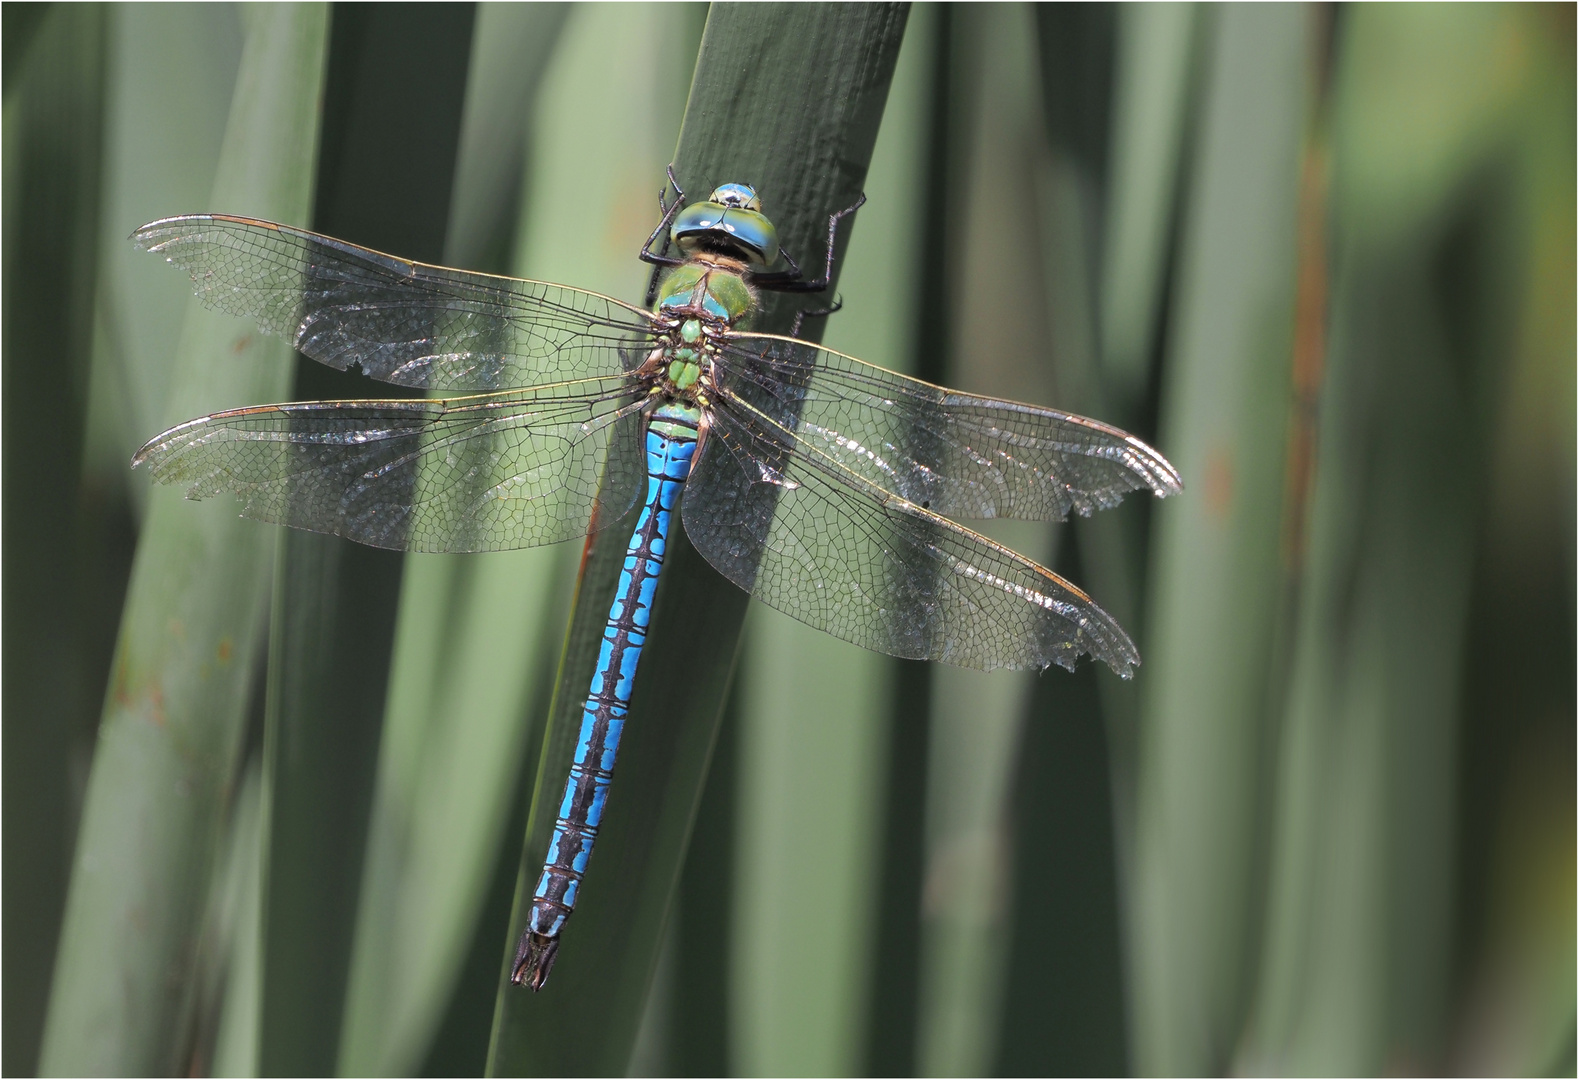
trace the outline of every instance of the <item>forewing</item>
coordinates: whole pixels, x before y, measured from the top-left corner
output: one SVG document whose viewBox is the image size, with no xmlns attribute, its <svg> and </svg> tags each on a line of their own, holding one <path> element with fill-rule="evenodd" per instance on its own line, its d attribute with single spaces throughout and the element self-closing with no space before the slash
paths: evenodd
<svg viewBox="0 0 1579 1080">
<path fill-rule="evenodd" d="M 648 314 L 603 295 L 550 283 L 493 276 L 403 260 L 333 238 L 264 221 L 219 215 L 194 215 L 153 221 L 133 234 L 135 244 L 190 272 L 198 298 L 210 308 L 253 320 L 263 331 L 287 338 L 303 355 L 341 370 L 358 369 L 376 379 L 403 386 L 458 392 L 485 392 L 614 374 L 630 367 L 651 343 Z"/>
<path fill-rule="evenodd" d="M 304 402 L 238 409 L 191 421 L 154 438 L 134 457 L 133 466 L 147 464 L 159 482 L 187 485 L 187 498 L 203 499 L 227 490 L 239 494 L 247 517 L 340 536 L 377 547 L 427 552 L 473 552 L 530 547 L 574 538 L 619 517 L 631 506 L 644 479 L 641 403 L 620 378 L 580 381 L 503 394 L 454 399 Z"/>
<path fill-rule="evenodd" d="M 792 446 L 791 437 L 744 402 L 722 400 L 712 410 L 706 442 L 683 496 L 682 521 L 692 543 L 717 570 L 765 603 L 805 623 L 866 648 L 900 657 L 935 660 L 970 668 L 1043 668 L 1055 663 L 1070 669 L 1081 653 L 1100 659 L 1127 678 L 1140 658 L 1123 630 L 1082 592 L 1044 568 L 992 541 L 881 489 L 809 445 Z"/>
<path fill-rule="evenodd" d="M 768 335 L 732 334 L 720 364 L 725 384 L 809 446 L 877 486 L 936 513 L 953 517 L 1063 520 L 1071 510 L 1082 515 L 1117 505 L 1128 492 L 1145 490 L 1162 497 L 1183 489 L 1177 472 L 1154 448 L 1108 424 L 1056 410 L 964 393 L 922 382 L 807 343 Z"/>
</svg>

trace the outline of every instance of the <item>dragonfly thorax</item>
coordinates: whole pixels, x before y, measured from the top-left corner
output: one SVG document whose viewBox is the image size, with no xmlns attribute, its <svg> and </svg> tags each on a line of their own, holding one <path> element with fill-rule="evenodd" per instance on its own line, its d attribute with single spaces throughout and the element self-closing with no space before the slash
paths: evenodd
<svg viewBox="0 0 1579 1080">
<path fill-rule="evenodd" d="M 677 333 L 680 343 L 669 348 L 666 353 L 668 363 L 665 376 L 673 390 L 683 393 L 688 392 L 700 379 L 704 362 L 710 350 L 701 321 L 695 318 L 687 318 L 680 324 Z"/>
<path fill-rule="evenodd" d="M 701 256 L 693 258 L 673 271 L 662 283 L 653 312 L 662 316 L 682 316 L 690 314 L 710 323 L 723 322 L 724 328 L 745 329 L 757 308 L 757 296 L 744 277 L 745 267 L 737 261 L 726 258 Z"/>
<path fill-rule="evenodd" d="M 649 368 L 657 377 L 654 387 L 656 393 L 665 400 L 695 401 L 703 397 L 711 382 L 713 357 L 716 351 L 718 335 L 728 328 L 728 324 L 704 311 L 682 309 L 671 316 L 657 346 L 648 358 Z"/>
<path fill-rule="evenodd" d="M 748 319 L 754 311 L 756 297 L 737 269 L 698 259 L 679 267 L 665 282 L 654 310 L 662 327 L 657 345 L 647 359 L 648 370 L 657 376 L 653 390 L 664 400 L 696 401 L 703 398 L 711 382 L 713 359 L 724 333 Z"/>
</svg>

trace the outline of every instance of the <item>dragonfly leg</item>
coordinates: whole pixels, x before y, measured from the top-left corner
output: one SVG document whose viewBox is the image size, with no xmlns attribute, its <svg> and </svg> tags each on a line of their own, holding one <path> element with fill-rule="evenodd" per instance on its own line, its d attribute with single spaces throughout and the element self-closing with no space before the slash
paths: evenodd
<svg viewBox="0 0 1579 1080">
<path fill-rule="evenodd" d="M 837 312 L 842 309 L 842 297 L 836 296 L 832 304 L 826 307 L 817 309 L 802 309 L 796 315 L 788 336 L 794 338 L 799 338 L 801 325 L 807 319 L 827 316 Z"/>
<path fill-rule="evenodd" d="M 669 230 L 674 218 L 684 206 L 684 194 L 674 177 L 672 163 L 666 170 L 668 185 L 674 186 L 675 198 L 672 204 L 666 204 L 665 198 L 668 188 L 661 189 L 659 200 L 661 219 L 640 250 L 639 259 L 654 265 L 649 281 L 644 307 L 651 308 L 656 298 L 662 268 L 680 266 L 683 260 L 668 255 L 671 239 Z M 652 250 L 661 237 L 662 245 L 656 252 Z"/>
<path fill-rule="evenodd" d="M 660 190 L 659 203 L 661 221 L 653 236 L 650 236 L 644 249 L 650 249 L 651 245 L 658 235 L 662 234 L 662 246 L 657 254 L 662 257 L 667 257 L 671 241 L 671 237 L 665 226 L 685 203 L 684 193 L 674 176 L 672 163 L 666 167 L 667 185 Z M 672 206 L 667 203 L 666 198 L 667 190 L 671 185 L 675 193 L 675 200 Z"/>
<path fill-rule="evenodd" d="M 772 291 L 793 292 L 820 292 L 826 290 L 832 279 L 836 261 L 835 246 L 839 223 L 844 218 L 852 214 L 865 203 L 866 197 L 864 193 L 850 206 L 829 216 L 828 222 L 824 273 L 816 279 L 804 279 L 798 266 L 787 253 L 781 253 L 791 269 L 774 273 L 751 275 L 751 282 L 758 287 Z"/>
</svg>

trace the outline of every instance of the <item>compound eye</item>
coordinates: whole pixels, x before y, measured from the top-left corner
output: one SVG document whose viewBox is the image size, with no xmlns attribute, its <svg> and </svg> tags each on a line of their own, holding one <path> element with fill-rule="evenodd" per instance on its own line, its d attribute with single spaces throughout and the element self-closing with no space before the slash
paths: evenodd
<svg viewBox="0 0 1579 1080">
<path fill-rule="evenodd" d="M 747 185 L 735 183 L 726 183 L 714 189 L 709 201 L 728 207 L 760 212 L 761 208 L 760 200 L 754 189 Z"/>
</svg>

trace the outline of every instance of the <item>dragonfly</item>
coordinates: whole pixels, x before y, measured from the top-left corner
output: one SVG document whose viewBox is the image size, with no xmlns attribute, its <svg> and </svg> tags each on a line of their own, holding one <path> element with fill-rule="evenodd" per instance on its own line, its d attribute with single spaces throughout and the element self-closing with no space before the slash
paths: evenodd
<svg viewBox="0 0 1579 1080">
<path fill-rule="evenodd" d="M 285 403 L 238 408 L 187 421 L 149 440 L 132 461 L 195 500 L 233 491 L 246 517 L 419 553 L 498 551 L 577 539 L 636 513 L 545 861 L 511 970 L 511 982 L 537 990 L 545 986 L 601 825 L 659 577 L 676 515 L 693 547 L 724 577 L 778 611 L 868 650 L 974 668 L 1071 668 L 1085 654 L 1128 679 L 1140 657 L 1122 627 L 1075 585 L 954 519 L 1056 520 L 1116 505 L 1130 491 L 1166 496 L 1182 490 L 1179 474 L 1158 451 L 1114 426 L 1053 409 L 970 394 L 919 381 L 797 338 L 751 330 L 765 291 L 813 294 L 828 290 L 839 226 L 861 203 L 830 215 L 821 275 L 809 278 L 785 251 L 752 186 L 727 182 L 690 204 L 672 175 L 659 199 L 660 219 L 638 256 L 654 266 L 645 307 L 570 286 L 421 264 L 282 224 L 217 214 L 165 218 L 136 230 L 132 241 L 189 273 L 199 301 L 283 337 L 312 360 L 431 396 Z"/>
</svg>

